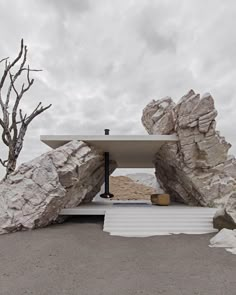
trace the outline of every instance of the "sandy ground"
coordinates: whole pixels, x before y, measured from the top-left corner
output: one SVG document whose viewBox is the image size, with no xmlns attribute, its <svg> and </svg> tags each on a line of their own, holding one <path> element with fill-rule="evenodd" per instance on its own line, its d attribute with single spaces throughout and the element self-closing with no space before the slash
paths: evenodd
<svg viewBox="0 0 236 295">
<path fill-rule="evenodd" d="M 26 294 L 49 295 L 59 295 L 63 294 L 72 295 L 123 295 L 138 294 L 153 295 L 157 294 L 176 295 L 234 295 L 236 291 L 236 257 L 222 249 L 208 247 L 209 239 L 214 235 L 198 235 L 194 236 L 186 235 L 167 236 L 144 238 L 131 238 L 113 237 L 102 231 L 103 219 L 96 217 L 85 217 L 81 216 L 73 219 L 62 225 L 56 225 L 45 229 L 0 236 L 0 295 L 21 295 Z"/>
<path fill-rule="evenodd" d="M 145 185 L 138 183 L 134 182 L 133 180 L 128 177 L 124 176 L 110 176 L 110 192 L 115 195 L 114 196 L 113 200 L 136 200 L 140 199 L 145 200 L 150 200 L 151 193 L 152 194 L 156 192 L 156 190 L 155 189 Z"/>
</svg>

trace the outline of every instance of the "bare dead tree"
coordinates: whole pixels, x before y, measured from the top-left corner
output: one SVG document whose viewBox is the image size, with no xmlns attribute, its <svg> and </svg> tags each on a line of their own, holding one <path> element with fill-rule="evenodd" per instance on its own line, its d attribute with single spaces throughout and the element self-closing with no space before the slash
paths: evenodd
<svg viewBox="0 0 236 295">
<path fill-rule="evenodd" d="M 8 57 L 0 60 L 0 64 L 5 64 L 2 76 L 0 78 L 0 108 L 2 112 L 0 115 L 0 125 L 2 130 L 1 134 L 3 143 L 7 146 L 8 152 L 8 156 L 6 160 L 0 159 L 0 163 L 6 168 L 6 177 L 15 170 L 18 157 L 22 149 L 25 135 L 28 127 L 32 120 L 51 106 L 51 104 L 43 108 L 41 101 L 36 107 L 30 115 L 28 115 L 22 111 L 19 107 L 21 100 L 26 92 L 32 87 L 34 80 L 30 78 L 30 73 L 41 70 L 31 69 L 28 64 L 26 67 L 27 55 L 28 50 L 22 38 L 19 54 L 11 63 Z M 19 87 L 19 77 L 22 77 L 25 72 L 25 76 L 26 82 Z"/>
</svg>

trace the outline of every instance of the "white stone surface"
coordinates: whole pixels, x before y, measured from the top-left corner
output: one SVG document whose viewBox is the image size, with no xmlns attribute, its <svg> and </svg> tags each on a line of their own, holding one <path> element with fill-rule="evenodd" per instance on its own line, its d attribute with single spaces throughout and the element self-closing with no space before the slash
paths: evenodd
<svg viewBox="0 0 236 295">
<path fill-rule="evenodd" d="M 231 145 L 225 141 L 224 137 L 221 137 L 216 129 L 216 123 L 215 119 L 217 114 L 212 96 L 208 93 L 201 97 L 192 90 L 185 94 L 176 105 L 169 97 L 149 103 L 143 111 L 142 122 L 149 134 L 176 134 L 179 140 L 178 143 L 169 143 L 162 146 L 156 154 L 155 162 L 157 179 L 160 183 L 163 189 L 171 195 L 176 200 L 184 202 L 188 204 L 215 207 L 224 207 L 228 200 L 233 200 L 233 193 L 236 189 L 236 165 L 235 158 L 228 155 L 228 151 Z M 163 108 L 163 101 L 165 104 Z"/>
<path fill-rule="evenodd" d="M 159 235 L 163 235 L 178 234 L 182 233 L 187 234 L 202 234 L 216 232 L 217 230 L 213 228 L 212 218 L 216 211 L 216 208 L 211 208 L 195 207 L 177 203 L 173 203 L 169 206 L 156 206 L 151 204 L 150 201 L 145 200 L 139 201 L 109 201 L 108 203 L 100 202 L 94 202 L 87 204 L 83 204 L 76 208 L 68 208 L 64 209 L 59 213 L 62 215 L 105 215 L 103 230 L 110 233 L 110 235 L 114 235 L 128 237 L 145 237 Z"/>
<path fill-rule="evenodd" d="M 18 169 L 7 178 L 7 180 L 0 183 L 0 233 L 5 233 L 25 229 L 29 229 L 46 226 L 56 220 L 61 209 L 67 207 L 76 207 L 82 202 L 90 202 L 95 195 L 99 191 L 104 178 L 104 158 L 102 153 L 80 141 L 72 141 L 33 160 L 27 163 L 20 165 Z M 111 172 L 115 169 L 115 164 L 111 164 Z"/>
<path fill-rule="evenodd" d="M 213 237 L 210 241 L 210 247 L 221 247 L 226 248 L 227 251 L 233 253 L 231 254 L 236 254 L 236 230 L 232 230 L 226 229 L 224 228 Z"/>
<path fill-rule="evenodd" d="M 182 234 L 202 234 L 211 233 L 217 231 L 213 226 L 212 219 L 216 209 L 214 208 L 193 207 L 182 205 L 160 206 L 156 206 L 149 204 L 136 204 L 118 204 L 106 210 L 103 230 L 111 234 L 109 235 L 129 237 L 146 237 L 159 235 Z"/>
</svg>

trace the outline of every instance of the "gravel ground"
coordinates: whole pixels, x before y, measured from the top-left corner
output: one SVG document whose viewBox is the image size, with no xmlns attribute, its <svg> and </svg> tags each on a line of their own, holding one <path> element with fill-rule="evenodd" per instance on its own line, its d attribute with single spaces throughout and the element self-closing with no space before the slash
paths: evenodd
<svg viewBox="0 0 236 295">
<path fill-rule="evenodd" d="M 178 295 L 232 295 L 236 294 L 236 256 L 229 253 L 222 249 L 208 247 L 209 240 L 214 235 L 183 235 L 161 236 L 146 238 L 133 238 L 113 237 L 102 231 L 103 219 L 96 217 L 85 217 L 81 216 L 70 220 L 62 225 L 56 225 L 43 229 L 0 236 L 0 295 L 21 295 L 26 294 L 49 295 L 125 295 L 136 294 L 153 295 L 157 294 Z"/>
</svg>

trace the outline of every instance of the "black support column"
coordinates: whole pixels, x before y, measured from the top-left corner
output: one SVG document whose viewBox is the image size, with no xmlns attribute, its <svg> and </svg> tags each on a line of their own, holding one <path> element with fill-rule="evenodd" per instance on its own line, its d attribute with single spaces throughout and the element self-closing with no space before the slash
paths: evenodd
<svg viewBox="0 0 236 295">
<path fill-rule="evenodd" d="M 104 154 L 105 164 L 105 191 L 104 193 L 100 195 L 100 197 L 105 198 L 111 198 L 115 196 L 109 192 L 109 152 L 105 152 Z M 109 129 L 105 129 L 105 135 L 109 135 Z"/>
</svg>

